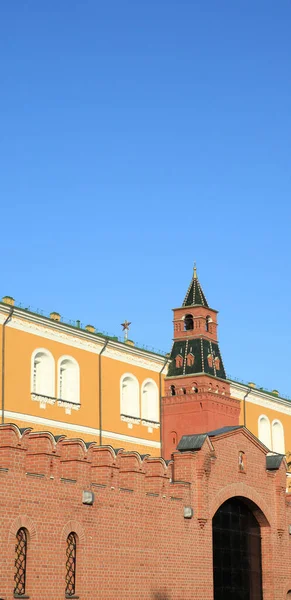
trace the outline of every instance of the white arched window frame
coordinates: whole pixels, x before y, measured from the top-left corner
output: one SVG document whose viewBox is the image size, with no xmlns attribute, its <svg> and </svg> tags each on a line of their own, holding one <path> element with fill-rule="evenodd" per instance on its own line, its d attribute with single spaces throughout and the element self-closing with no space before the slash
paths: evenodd
<svg viewBox="0 0 291 600">
<path fill-rule="evenodd" d="M 31 360 L 31 393 L 35 395 L 44 396 L 52 398 L 55 398 L 55 361 L 53 356 L 46 348 L 38 348 L 32 353 Z"/>
<path fill-rule="evenodd" d="M 260 416 L 258 420 L 258 437 L 261 442 L 270 450 L 272 449 L 271 430 L 271 427 L 270 422 L 267 416 L 265 415 L 260 415 Z"/>
<path fill-rule="evenodd" d="M 120 413 L 125 416 L 132 417 L 139 419 L 140 417 L 140 408 L 139 389 L 139 385 L 138 381 L 136 377 L 130 373 L 125 373 L 120 380 Z"/>
<path fill-rule="evenodd" d="M 157 423 L 159 422 L 159 392 L 158 387 L 154 380 L 148 378 L 143 382 L 141 390 L 141 411 L 142 419 L 145 420 Z"/>
<path fill-rule="evenodd" d="M 272 423 L 272 451 L 281 454 L 285 454 L 284 428 L 282 424 L 279 420 L 275 419 Z"/>
<path fill-rule="evenodd" d="M 59 400 L 73 404 L 80 404 L 80 370 L 78 362 L 71 356 L 65 355 L 58 360 L 58 398 Z"/>
</svg>

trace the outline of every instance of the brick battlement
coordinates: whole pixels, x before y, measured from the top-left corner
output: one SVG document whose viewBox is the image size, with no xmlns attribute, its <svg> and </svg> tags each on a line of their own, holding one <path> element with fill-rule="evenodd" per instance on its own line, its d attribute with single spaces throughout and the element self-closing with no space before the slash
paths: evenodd
<svg viewBox="0 0 291 600">
<path fill-rule="evenodd" d="M 35 432 L 30 429 L 21 430 L 14 424 L 0 425 L 0 473 L 15 477 L 20 476 L 33 480 L 33 478 L 43 478 L 61 486 L 65 482 L 76 483 L 87 489 L 98 487 L 108 487 L 112 490 L 126 490 L 143 494 L 161 495 L 166 498 L 178 497 L 186 503 L 189 499 L 189 483 L 180 481 L 176 484 L 173 480 L 174 460 L 168 461 L 148 455 L 142 455 L 134 451 L 126 451 L 108 446 L 100 446 L 96 443 L 87 444 L 81 439 L 70 439 L 64 436 L 55 437 L 49 432 Z"/>
</svg>

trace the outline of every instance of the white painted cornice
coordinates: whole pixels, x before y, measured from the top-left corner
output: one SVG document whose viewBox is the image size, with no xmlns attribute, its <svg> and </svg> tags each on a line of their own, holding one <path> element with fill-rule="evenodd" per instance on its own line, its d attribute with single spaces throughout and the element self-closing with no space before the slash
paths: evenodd
<svg viewBox="0 0 291 600">
<path fill-rule="evenodd" d="M 172 311 L 183 310 L 188 310 L 189 308 L 189 313 L 191 313 L 191 310 L 196 309 L 194 310 L 201 309 L 201 308 L 218 314 L 219 311 L 208 306 L 198 304 L 200 305 L 190 305 L 177 307 L 172 309 Z"/>
<path fill-rule="evenodd" d="M 289 415 L 291 415 L 291 401 L 278 397 L 272 397 L 265 392 L 241 383 L 229 381 L 230 387 L 231 396 L 243 400 L 248 390 L 251 390 L 245 400 L 247 403 L 251 403 L 279 412 Z"/>
<path fill-rule="evenodd" d="M 90 333 L 81 329 L 79 330 L 60 322 L 21 310 L 15 307 L 11 318 L 6 326 L 18 330 L 47 339 L 61 343 L 99 355 L 107 341 L 106 349 L 104 355 L 116 360 L 145 368 L 159 373 L 166 362 L 166 357 L 156 354 L 116 341 Z M 11 306 L 0 304 L 0 325 L 4 323 L 11 310 Z M 163 369 L 164 374 L 167 369 Z"/>
<path fill-rule="evenodd" d="M 104 346 L 105 340 L 99 338 L 93 340 L 88 336 L 84 336 L 82 331 L 80 331 L 80 335 L 61 324 L 53 322 L 52 324 L 47 321 L 40 318 L 39 320 L 34 318 L 34 315 L 26 315 L 33 318 L 23 318 L 22 312 L 20 315 L 15 311 L 11 319 L 8 323 L 6 327 L 19 330 L 40 337 L 54 341 L 97 354 L 100 354 L 102 347 Z"/>
</svg>

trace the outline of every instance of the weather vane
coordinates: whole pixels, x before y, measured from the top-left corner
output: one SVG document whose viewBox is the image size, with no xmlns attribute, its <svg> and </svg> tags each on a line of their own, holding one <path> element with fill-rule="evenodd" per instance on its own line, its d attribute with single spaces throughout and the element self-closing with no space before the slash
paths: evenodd
<svg viewBox="0 0 291 600">
<path fill-rule="evenodd" d="M 120 325 L 123 327 L 124 335 L 124 340 L 125 342 L 128 338 L 128 334 L 129 328 L 131 324 L 131 322 L 129 322 L 126 320 Z"/>
</svg>

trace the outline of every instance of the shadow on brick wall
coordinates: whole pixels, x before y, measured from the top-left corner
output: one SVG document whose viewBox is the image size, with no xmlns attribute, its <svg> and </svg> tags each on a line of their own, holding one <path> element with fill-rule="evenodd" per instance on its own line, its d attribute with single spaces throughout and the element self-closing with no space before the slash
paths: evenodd
<svg viewBox="0 0 291 600">
<path fill-rule="evenodd" d="M 153 600 L 171 600 L 169 595 L 168 592 L 164 591 L 153 592 Z"/>
</svg>

